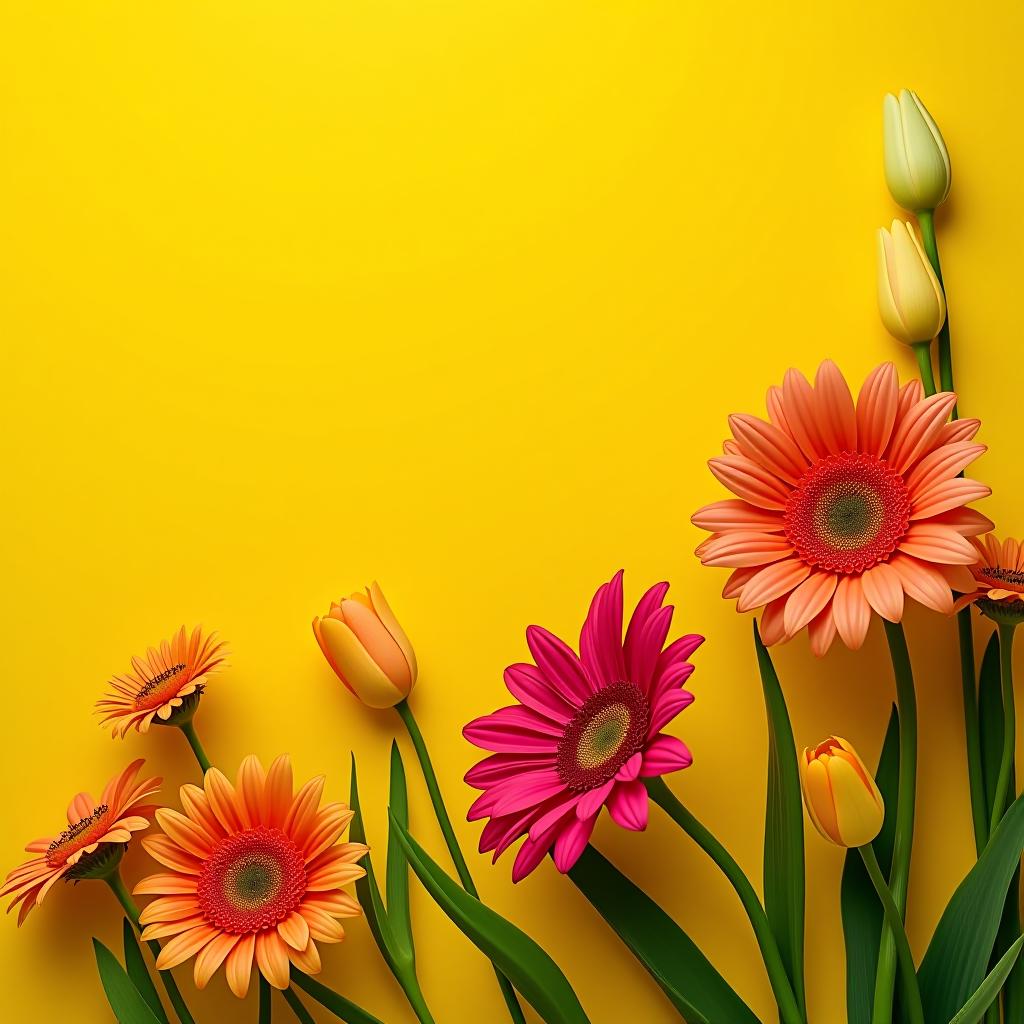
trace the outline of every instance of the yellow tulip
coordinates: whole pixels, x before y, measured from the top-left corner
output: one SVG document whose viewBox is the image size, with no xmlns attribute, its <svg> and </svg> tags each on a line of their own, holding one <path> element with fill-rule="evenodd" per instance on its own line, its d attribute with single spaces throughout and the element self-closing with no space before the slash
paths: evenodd
<svg viewBox="0 0 1024 1024">
<path fill-rule="evenodd" d="M 906 210 L 916 213 L 934 209 L 944 201 L 948 194 L 951 181 L 950 161 L 944 141 L 936 124 L 916 94 L 903 89 L 898 97 L 888 94 L 884 101 L 884 163 L 887 185 L 895 201 Z"/>
<path fill-rule="evenodd" d="M 417 679 L 417 663 L 412 646 L 390 608 L 379 586 L 375 583 L 364 593 L 357 593 L 332 604 L 328 615 L 313 619 L 313 631 L 327 660 L 346 687 L 365 705 L 379 709 L 393 707 L 408 697 Z"/>
<path fill-rule="evenodd" d="M 945 320 L 946 308 L 943 290 L 911 224 L 894 219 L 891 230 L 879 229 L 877 281 L 879 311 L 885 327 L 894 337 L 908 344 L 927 342 L 937 335 Z"/>
<path fill-rule="evenodd" d="M 805 749 L 799 761 L 802 791 L 809 817 L 820 834 L 830 842 L 843 847 L 859 847 L 870 843 L 880 832 L 884 817 L 884 803 L 871 775 L 851 745 L 841 737 L 831 736 L 812 750 Z"/>
</svg>

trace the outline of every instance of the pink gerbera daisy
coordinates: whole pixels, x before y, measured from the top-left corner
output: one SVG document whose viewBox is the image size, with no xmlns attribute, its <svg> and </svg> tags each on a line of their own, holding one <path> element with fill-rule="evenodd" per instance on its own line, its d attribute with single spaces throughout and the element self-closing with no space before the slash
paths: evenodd
<svg viewBox="0 0 1024 1024">
<path fill-rule="evenodd" d="M 873 611 L 892 622 L 901 621 L 906 595 L 937 611 L 952 612 L 954 591 L 975 588 L 968 568 L 979 556 L 968 538 L 990 531 L 992 522 L 966 505 L 991 493 L 988 486 L 958 475 L 986 449 L 972 441 L 981 423 L 973 419 L 947 421 L 957 396 L 944 392 L 926 398 L 917 379 L 900 388 L 892 363 L 882 364 L 867 377 L 855 404 L 847 383 L 835 364 L 827 360 L 820 365 L 813 387 L 799 371 L 789 370 L 782 386 L 768 390 L 768 421 L 740 413 L 729 418 L 733 436 L 725 442 L 725 454 L 708 462 L 713 474 L 738 497 L 702 507 L 693 517 L 694 524 L 714 534 L 696 549 L 703 564 L 733 568 L 723 596 L 737 599 L 737 611 L 763 608 L 760 631 L 767 645 L 785 641 L 807 626 L 814 653 L 825 654 L 836 634 L 853 650 L 863 643 Z"/>
<path fill-rule="evenodd" d="M 694 670 L 688 659 L 704 638 L 688 634 L 665 647 L 674 608 L 662 605 L 669 584 L 657 583 L 640 599 L 623 637 L 622 571 L 597 590 L 581 632 L 579 657 L 566 643 L 538 625 L 527 628 L 526 639 L 535 664 L 513 664 L 504 671 L 506 687 L 519 702 L 469 723 L 463 733 L 474 744 L 493 753 L 470 770 L 465 781 L 483 792 L 470 809 L 469 821 L 489 817 L 480 840 L 480 852 L 494 851 L 494 860 L 520 836 L 528 836 L 515 859 L 512 875 L 517 882 L 534 869 L 550 849 L 559 872 L 569 872 L 586 846 L 603 805 L 624 829 L 644 830 L 648 816 L 648 794 L 642 779 L 689 767 L 692 757 L 684 742 L 660 731 L 694 699 L 682 686 Z"/>
</svg>

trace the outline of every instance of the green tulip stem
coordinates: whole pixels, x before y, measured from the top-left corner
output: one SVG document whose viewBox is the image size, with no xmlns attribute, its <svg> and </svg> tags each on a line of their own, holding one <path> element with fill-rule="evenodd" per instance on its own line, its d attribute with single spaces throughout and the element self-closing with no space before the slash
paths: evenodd
<svg viewBox="0 0 1024 1024">
<path fill-rule="evenodd" d="M 124 883 L 119 870 L 116 870 L 105 880 L 124 910 L 136 931 L 141 932 L 140 912 Z M 180 1024 L 196 1024 L 186 1005 L 170 970 L 158 972 Z M 148 945 L 153 956 L 157 958 L 160 952 L 160 944 L 156 941 L 149 941 Z"/>
<path fill-rule="evenodd" d="M 271 985 L 258 970 L 258 1024 L 272 1024 Z"/>
<path fill-rule="evenodd" d="M 191 719 L 178 726 L 188 741 L 191 748 L 204 774 L 210 769 L 211 763 L 199 739 L 195 729 L 194 723 Z"/>
<path fill-rule="evenodd" d="M 651 799 L 710 856 L 733 886 L 748 916 L 761 952 L 778 1007 L 782 1024 L 804 1024 L 804 1019 L 785 969 L 779 949 L 765 911 L 752 885 L 737 863 L 721 843 L 675 796 L 660 776 L 645 780 Z"/>
<path fill-rule="evenodd" d="M 976 852 L 979 856 L 987 844 L 989 836 L 989 826 L 983 777 L 978 697 L 975 673 L 974 648 L 970 607 L 960 610 L 957 616 L 960 650 L 962 688 L 971 809 L 974 829 Z"/>
<path fill-rule="evenodd" d="M 894 672 L 899 724 L 899 748 L 900 752 L 895 830 L 892 865 L 889 889 L 901 919 L 905 916 L 913 839 L 916 795 L 917 751 L 917 708 L 912 668 L 902 624 L 883 621 Z M 896 941 L 892 927 L 885 927 L 882 931 L 877 969 L 872 1024 L 891 1024 L 897 960 Z"/>
<path fill-rule="evenodd" d="M 900 912 L 893 901 L 892 895 L 885 880 L 871 844 L 858 847 L 863 862 L 883 907 L 884 914 L 895 940 L 904 991 L 907 995 L 907 1008 L 910 1024 L 925 1024 L 920 991 L 913 958 Z"/>
<path fill-rule="evenodd" d="M 920 375 L 926 396 L 930 396 L 936 394 L 936 388 L 931 359 L 931 342 L 920 342 L 912 345 L 918 363 Z"/>
<path fill-rule="evenodd" d="M 423 776 L 438 823 L 464 890 L 475 898 L 480 897 L 460 847 L 442 796 L 426 744 L 407 700 L 402 700 L 394 707 L 407 729 L 417 755 Z M 513 987 L 507 978 L 495 968 L 499 986 L 512 1019 L 517 1024 L 525 1024 L 525 1019 Z"/>
<path fill-rule="evenodd" d="M 301 1002 L 298 996 L 292 988 L 289 987 L 281 991 L 282 996 L 293 1012 L 300 1024 L 315 1024 L 315 1020 L 311 1014 Z M 267 1021 L 270 1019 L 268 1014 Z"/>
<path fill-rule="evenodd" d="M 990 834 L 994 832 L 1005 812 L 1011 779 L 1015 741 L 1015 711 L 1013 681 L 1012 654 L 1015 624 L 999 623 L 999 640 L 1004 729 L 1003 742 L 1000 763 L 993 800 L 992 816 L 990 823 Z"/>
<path fill-rule="evenodd" d="M 945 292 L 936 239 L 933 209 L 917 212 L 917 219 L 922 233 L 924 248 L 941 287 Z M 941 387 L 943 391 L 954 391 L 948 304 L 947 305 L 947 315 L 938 336 L 938 356 Z M 953 419 L 957 418 L 956 409 L 953 410 Z"/>
</svg>

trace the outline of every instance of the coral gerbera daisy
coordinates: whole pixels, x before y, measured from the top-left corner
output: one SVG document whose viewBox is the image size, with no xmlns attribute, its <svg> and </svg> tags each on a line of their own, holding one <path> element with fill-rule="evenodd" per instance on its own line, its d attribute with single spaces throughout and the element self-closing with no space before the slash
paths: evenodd
<svg viewBox="0 0 1024 1024">
<path fill-rule="evenodd" d="M 192 717 L 198 704 L 207 676 L 221 665 L 226 655 L 225 644 L 217 640 L 215 633 L 204 636 L 201 627 L 196 627 L 189 637 L 183 625 L 173 639 L 163 641 L 158 648 L 150 648 L 144 658 L 132 657 L 130 670 L 126 674 L 113 677 L 110 682 L 111 691 L 95 705 L 104 723 L 114 721 L 112 736 L 123 738 L 132 727 L 144 734 L 155 720 L 157 724 L 179 725 Z"/>
<path fill-rule="evenodd" d="M 905 594 L 933 609 L 948 613 L 954 608 L 952 591 L 972 588 L 968 567 L 978 556 L 968 538 L 992 529 L 991 521 L 966 505 L 991 493 L 985 485 L 958 475 L 986 449 L 972 441 L 981 423 L 972 419 L 947 421 L 957 396 L 944 392 L 925 398 L 918 380 L 900 387 L 892 363 L 882 364 L 868 376 L 855 403 L 844 377 L 831 360 L 820 365 L 813 387 L 796 369 L 787 372 L 782 386 L 768 390 L 768 420 L 740 414 L 729 417 L 733 437 L 725 443 L 725 454 L 708 462 L 713 474 L 738 497 L 702 507 L 693 517 L 694 524 L 714 534 L 696 549 L 703 564 L 733 568 L 723 596 L 737 599 L 738 612 L 764 607 L 760 629 L 766 644 L 781 643 L 807 626 L 815 654 L 824 654 L 837 634 L 856 650 L 864 640 L 873 610 L 892 623 L 902 619 Z"/>
<path fill-rule="evenodd" d="M 660 731 L 694 699 L 682 686 L 694 670 L 688 659 L 704 639 L 700 635 L 686 635 L 665 647 L 674 608 L 662 605 L 669 585 L 661 582 L 649 589 L 636 606 L 623 639 L 622 571 L 596 592 L 581 633 L 580 656 L 555 635 L 536 625 L 527 628 L 526 639 L 535 663 L 510 665 L 503 674 L 507 688 L 519 702 L 477 719 L 463 728 L 467 740 L 493 753 L 470 770 L 465 781 L 483 792 L 470 809 L 469 820 L 489 817 L 480 840 L 480 852 L 494 851 L 494 860 L 522 835 L 528 836 L 517 855 L 511 876 L 517 882 L 534 869 L 550 849 L 558 871 L 569 872 L 586 846 L 602 807 L 607 806 L 613 820 L 626 829 L 644 830 L 648 816 L 648 794 L 642 779 L 689 767 L 692 757 L 684 742 Z"/>
<path fill-rule="evenodd" d="M 136 887 L 134 893 L 160 896 L 141 912 L 144 940 L 170 938 L 161 951 L 156 967 L 166 971 L 195 955 L 194 976 L 197 987 L 203 988 L 223 962 L 229 987 L 240 999 L 247 993 L 253 961 L 271 986 L 287 989 L 291 962 L 309 975 L 322 969 L 316 942 L 340 942 L 345 932 L 337 919 L 361 915 L 359 904 L 341 888 L 366 874 L 356 863 L 369 849 L 358 843 L 337 843 L 354 815 L 344 803 L 333 803 L 320 808 L 324 777 L 313 778 L 294 795 L 290 757 L 280 755 L 266 772 L 256 756 L 249 755 L 240 766 L 235 787 L 215 767 L 206 772 L 203 789 L 189 784 L 179 790 L 184 814 L 164 807 L 155 813 L 164 834 L 147 837 L 143 844 L 150 855 L 171 870 L 145 878 Z"/>
<path fill-rule="evenodd" d="M 980 559 L 970 567 L 973 579 L 972 584 L 954 603 L 958 609 L 976 601 L 982 613 L 993 619 L 1011 624 L 1017 624 L 1024 620 L 1024 544 L 1013 538 L 1000 542 L 993 534 L 972 540 Z"/>
<path fill-rule="evenodd" d="M 18 921 L 19 927 L 34 906 L 41 904 L 56 880 L 78 881 L 90 878 L 105 879 L 115 871 L 133 834 L 148 827 L 156 809 L 154 805 L 141 803 L 159 789 L 163 779 L 156 777 L 137 782 L 136 778 L 144 761 L 139 758 L 108 782 L 97 802 L 88 792 L 77 793 L 67 808 L 68 827 L 55 837 L 37 839 L 26 846 L 26 851 L 37 855 L 7 875 L 0 897 L 14 895 L 8 912 L 21 902 Z"/>
</svg>

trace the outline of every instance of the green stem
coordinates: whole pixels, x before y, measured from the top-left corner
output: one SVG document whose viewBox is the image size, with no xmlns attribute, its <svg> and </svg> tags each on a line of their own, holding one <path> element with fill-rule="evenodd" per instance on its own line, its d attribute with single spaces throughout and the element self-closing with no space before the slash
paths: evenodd
<svg viewBox="0 0 1024 1024">
<path fill-rule="evenodd" d="M 990 826 L 990 833 L 994 832 L 1005 812 L 1011 779 L 1015 741 L 1015 715 L 1012 662 L 1012 653 L 1015 624 L 1001 623 L 999 627 L 999 640 L 1004 729 L 1003 742 L 999 771 L 995 788 Z"/>
<path fill-rule="evenodd" d="M 403 721 L 414 746 L 437 820 L 463 888 L 472 896 L 480 898 L 461 850 L 441 794 L 434 769 L 422 734 L 407 701 L 403 700 L 394 707 Z M 498 983 L 512 1019 L 518 1024 L 525 1024 L 525 1018 L 511 983 L 495 968 Z"/>
<path fill-rule="evenodd" d="M 310 1013 L 302 1003 L 297 995 L 291 987 L 282 990 L 281 994 L 301 1024 L 315 1024 L 315 1020 Z"/>
<path fill-rule="evenodd" d="M 414 973 L 406 977 L 396 975 L 406 997 L 420 1024 L 436 1024 L 428 1007 L 415 975 Z"/>
<path fill-rule="evenodd" d="M 885 621 L 884 625 L 894 672 L 899 722 L 899 746 L 900 752 L 895 830 L 892 865 L 889 890 L 902 920 L 906 911 L 915 814 L 917 758 L 917 707 L 911 663 L 902 624 Z M 897 955 L 896 942 L 891 926 L 882 929 L 874 997 L 873 1024 L 891 1024 Z"/>
<path fill-rule="evenodd" d="M 106 881 L 128 917 L 137 931 L 141 932 L 140 913 L 125 885 L 119 871 L 115 871 Z M 180 1024 L 195 1024 L 172 975 L 169 971 L 158 971 Z M 160 945 L 156 940 L 147 943 L 154 958 L 159 957 Z"/>
<path fill-rule="evenodd" d="M 293 965 L 290 970 L 291 984 L 302 990 L 341 1020 L 346 1021 L 359 1021 L 365 1024 L 383 1024 L 379 1019 L 338 993 L 311 977 L 304 974 Z"/>
<path fill-rule="evenodd" d="M 973 636 L 970 607 L 961 610 L 957 616 L 960 652 L 960 659 L 970 799 L 975 838 L 976 852 L 979 856 L 987 844 L 989 834 L 986 801 L 984 790 L 977 687 L 975 673 Z"/>
<path fill-rule="evenodd" d="M 948 303 L 947 301 L 947 315 L 938 337 L 938 357 L 941 389 L 950 392 L 954 390 Z M 934 211 L 919 211 L 917 218 L 922 233 L 924 248 L 941 287 L 945 292 L 937 245 L 934 224 Z M 955 406 L 951 417 L 956 419 L 958 415 Z"/>
<path fill-rule="evenodd" d="M 258 981 L 258 1024 L 271 1024 L 272 1018 L 271 987 L 268 981 L 263 976 L 261 972 L 258 972 L 259 976 Z"/>
<path fill-rule="evenodd" d="M 912 345 L 917 359 L 920 374 L 926 396 L 930 396 L 936 394 L 936 388 L 931 359 L 931 342 L 920 342 Z"/>
<path fill-rule="evenodd" d="M 182 723 L 179 727 L 189 743 L 204 774 L 210 769 L 211 763 L 204 750 L 196 732 L 193 721 L 189 721 Z"/>
<path fill-rule="evenodd" d="M 803 1024 L 803 1018 L 765 911 L 753 887 L 737 863 L 714 835 L 676 798 L 660 776 L 645 780 L 650 796 L 715 862 L 734 888 L 748 916 L 761 952 L 783 1024 Z"/>
<path fill-rule="evenodd" d="M 907 1008 L 911 1024 L 925 1024 L 920 991 L 912 954 L 901 915 L 893 900 L 871 844 L 858 848 L 866 869 L 882 904 L 886 919 L 895 938 L 904 991 L 907 995 Z"/>
</svg>

